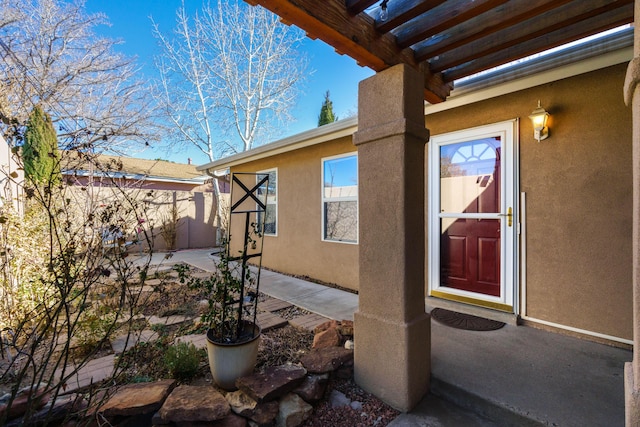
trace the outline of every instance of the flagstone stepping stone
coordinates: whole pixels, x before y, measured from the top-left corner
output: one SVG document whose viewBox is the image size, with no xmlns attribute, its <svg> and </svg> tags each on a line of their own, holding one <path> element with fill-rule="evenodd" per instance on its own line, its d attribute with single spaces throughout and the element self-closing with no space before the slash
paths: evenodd
<svg viewBox="0 0 640 427">
<path fill-rule="evenodd" d="M 102 381 L 112 376 L 114 369 L 114 363 L 115 355 L 112 354 L 96 359 L 90 361 L 69 378 L 66 380 L 66 384 L 63 390 L 67 393 Z M 58 379 L 62 379 L 62 368 L 57 370 L 56 370 L 54 378 Z M 73 369 L 72 366 L 65 370 L 65 376 L 69 374 Z"/>
<path fill-rule="evenodd" d="M 179 315 L 174 315 L 163 317 L 153 315 L 146 318 L 150 325 L 163 325 L 168 326 L 187 322 L 188 321 L 192 321 L 194 317 Z"/>
<path fill-rule="evenodd" d="M 287 308 L 288 308 L 294 305 L 292 303 L 275 298 L 269 298 L 266 300 L 260 302 L 258 306 L 260 310 L 269 312 L 273 312 Z"/>
<path fill-rule="evenodd" d="M 213 273 L 212 272 L 204 271 L 191 271 L 189 274 L 189 276 L 196 278 L 202 279 L 206 279 L 211 277 Z"/>
<path fill-rule="evenodd" d="M 149 342 L 158 339 L 158 333 L 152 330 L 146 329 L 141 331 L 132 331 L 129 335 L 125 334 L 117 337 L 111 341 L 111 345 L 113 350 L 116 354 L 120 354 L 136 345 L 137 344 L 143 342 Z"/>
<path fill-rule="evenodd" d="M 329 319 L 323 316 L 313 313 L 310 314 L 291 319 L 289 322 L 291 325 L 311 331 L 315 330 L 315 327 L 331 319 Z"/>
<path fill-rule="evenodd" d="M 144 285 L 151 288 L 152 289 L 154 289 L 154 287 L 161 285 L 164 281 L 161 279 L 147 279 L 146 281 L 145 279 Z"/>
<path fill-rule="evenodd" d="M 118 326 L 126 323 L 135 321 L 139 320 L 143 320 L 147 318 L 142 314 L 137 314 L 135 315 L 127 318 L 127 317 L 118 318 L 117 322 Z"/>
<path fill-rule="evenodd" d="M 154 287 L 150 285 L 146 285 L 142 286 L 137 285 L 129 288 L 131 293 L 136 293 L 134 294 L 141 293 L 152 293 L 156 290 L 155 289 Z"/>
<path fill-rule="evenodd" d="M 109 419 L 118 416 L 137 416 L 147 414 L 153 414 L 161 408 L 167 397 L 176 385 L 176 380 L 164 380 L 155 382 L 130 384 L 122 387 L 112 396 L 98 409 L 98 413 L 103 415 Z"/>
<path fill-rule="evenodd" d="M 263 313 L 258 313 L 257 318 L 257 322 L 263 332 L 283 326 L 288 324 L 288 320 L 285 319 L 273 313 L 269 312 L 265 312 Z"/>
</svg>

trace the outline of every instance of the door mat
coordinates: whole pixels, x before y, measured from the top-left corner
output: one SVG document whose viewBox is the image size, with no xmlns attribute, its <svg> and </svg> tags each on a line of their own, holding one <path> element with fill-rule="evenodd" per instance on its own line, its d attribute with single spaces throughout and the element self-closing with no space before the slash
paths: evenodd
<svg viewBox="0 0 640 427">
<path fill-rule="evenodd" d="M 506 323 L 461 313 L 439 308 L 434 308 L 431 312 L 431 317 L 444 325 L 460 329 L 474 331 L 488 331 L 501 329 Z"/>
</svg>

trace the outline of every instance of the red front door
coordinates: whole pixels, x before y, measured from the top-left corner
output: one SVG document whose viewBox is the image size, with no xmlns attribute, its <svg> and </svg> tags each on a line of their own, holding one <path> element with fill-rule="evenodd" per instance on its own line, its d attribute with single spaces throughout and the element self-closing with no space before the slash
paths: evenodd
<svg viewBox="0 0 640 427">
<path fill-rule="evenodd" d="M 440 286 L 447 287 L 492 296 L 500 296 L 500 285 L 501 275 L 500 220 L 495 218 L 495 214 L 500 214 L 501 180 L 501 141 L 499 137 L 495 137 L 440 146 L 440 205 L 441 211 L 440 228 L 441 232 L 440 253 Z"/>
</svg>

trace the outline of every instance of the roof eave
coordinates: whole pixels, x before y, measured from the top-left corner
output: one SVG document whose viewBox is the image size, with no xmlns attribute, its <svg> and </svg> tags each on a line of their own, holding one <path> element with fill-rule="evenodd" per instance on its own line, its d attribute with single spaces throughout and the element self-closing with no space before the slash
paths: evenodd
<svg viewBox="0 0 640 427">
<path fill-rule="evenodd" d="M 357 129 L 357 117 L 353 117 L 347 119 L 341 120 L 290 136 L 274 142 L 266 144 L 244 152 L 239 153 L 202 165 L 195 167 L 199 171 L 214 171 L 227 168 L 279 154 L 314 145 L 346 136 L 352 136 Z"/>
</svg>

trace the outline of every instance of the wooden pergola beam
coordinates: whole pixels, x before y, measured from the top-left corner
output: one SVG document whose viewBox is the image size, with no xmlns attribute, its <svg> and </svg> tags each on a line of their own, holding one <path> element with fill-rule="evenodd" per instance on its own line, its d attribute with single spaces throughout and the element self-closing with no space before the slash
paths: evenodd
<svg viewBox="0 0 640 427">
<path fill-rule="evenodd" d="M 446 1 L 447 0 L 407 0 L 401 3 L 389 3 L 388 8 L 388 16 L 387 20 L 383 21 L 376 19 L 376 30 L 382 33 L 387 32 L 396 27 L 433 9 Z"/>
<path fill-rule="evenodd" d="M 408 22 L 398 27 L 395 31 L 398 45 L 403 48 L 408 47 L 414 44 L 464 22 L 482 13 L 497 7 L 507 2 L 507 0 L 475 0 L 474 2 L 464 1 L 456 1 L 448 2 L 432 12 Z"/>
<path fill-rule="evenodd" d="M 488 11 L 480 16 L 475 17 L 457 26 L 454 31 L 448 33 L 440 40 L 422 42 L 412 46 L 416 53 L 416 58 L 421 61 L 437 56 L 445 52 L 470 43 L 481 38 L 523 22 L 537 15 L 561 6 L 572 0 L 510 0 L 508 3 Z"/>
<path fill-rule="evenodd" d="M 453 81 L 509 62 L 518 59 L 555 47 L 581 39 L 592 34 L 604 31 L 629 23 L 633 18 L 633 4 L 626 4 L 625 6 L 591 17 L 567 28 L 561 26 L 554 31 L 534 33 L 521 36 L 526 42 L 509 42 L 486 50 L 480 55 L 474 55 L 475 59 L 452 68 L 448 67 L 444 78 L 448 81 Z"/>
<path fill-rule="evenodd" d="M 249 4 L 261 6 L 280 16 L 284 22 L 295 25 L 305 31 L 311 38 L 323 40 L 338 52 L 349 56 L 362 66 L 366 66 L 378 72 L 398 64 L 403 63 L 423 72 L 425 77 L 424 99 L 431 103 L 443 102 L 450 93 L 453 84 L 444 82 L 441 74 L 432 74 L 428 67 L 416 60 L 411 49 L 401 49 L 397 47 L 395 37 L 391 34 L 380 34 L 375 30 L 373 18 L 364 13 L 353 15 L 349 13 L 344 0 L 325 0 L 321 2 L 314 0 L 245 0 Z"/>
</svg>

